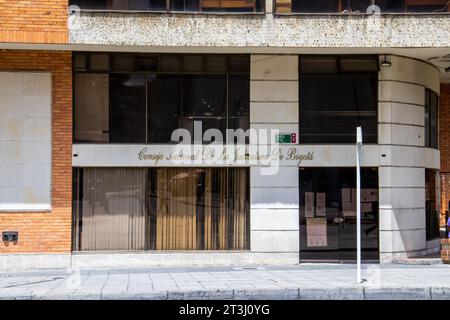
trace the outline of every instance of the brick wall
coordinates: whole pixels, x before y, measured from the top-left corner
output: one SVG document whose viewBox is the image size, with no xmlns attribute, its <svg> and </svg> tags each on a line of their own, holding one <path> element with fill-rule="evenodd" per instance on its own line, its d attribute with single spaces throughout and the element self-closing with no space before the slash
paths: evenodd
<svg viewBox="0 0 450 320">
<path fill-rule="evenodd" d="M 440 92 L 439 113 L 439 143 L 441 158 L 441 215 L 442 213 L 441 226 L 445 223 L 443 216 L 448 208 L 448 203 L 450 200 L 450 84 L 441 84 Z"/>
<path fill-rule="evenodd" d="M 7 0 L 0 0 L 0 42 L 11 42 L 22 43 L 26 42 L 35 43 L 68 43 L 68 28 L 67 24 L 68 16 L 68 0 Z"/>
<path fill-rule="evenodd" d="M 17 244 L 0 243 L 0 253 L 17 252 L 25 253 L 50 252 L 54 253 L 71 252 L 71 239 L 72 165 L 71 161 L 72 145 L 72 77 L 71 52 L 27 51 L 18 51 L 2 50 L 0 54 L 0 71 L 52 71 L 52 207 L 52 211 L 45 213 L 0 213 L 0 231 L 10 230 L 19 232 L 19 240 Z"/>
</svg>

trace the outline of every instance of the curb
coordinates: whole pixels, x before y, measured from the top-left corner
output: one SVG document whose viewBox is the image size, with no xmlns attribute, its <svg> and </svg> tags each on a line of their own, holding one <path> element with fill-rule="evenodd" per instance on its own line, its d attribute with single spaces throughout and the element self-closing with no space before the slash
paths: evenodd
<svg viewBox="0 0 450 320">
<path fill-rule="evenodd" d="M 397 287 L 377 288 L 359 287 L 325 288 L 272 289 L 232 290 L 206 290 L 184 291 L 138 292 L 140 293 L 115 292 L 113 293 L 60 294 L 52 295 L 37 295 L 31 294 L 14 296 L 14 295 L 0 296 L 0 300 L 450 300 L 450 287 Z"/>
</svg>

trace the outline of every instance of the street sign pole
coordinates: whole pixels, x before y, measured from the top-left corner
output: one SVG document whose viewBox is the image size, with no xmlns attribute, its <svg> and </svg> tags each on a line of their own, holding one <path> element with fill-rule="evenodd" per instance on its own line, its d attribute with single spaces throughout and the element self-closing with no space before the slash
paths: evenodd
<svg viewBox="0 0 450 320">
<path fill-rule="evenodd" d="M 356 175 L 357 179 L 356 184 L 356 205 L 357 227 L 357 236 L 356 234 L 357 240 L 357 283 L 359 284 L 362 282 L 361 277 L 361 204 L 360 200 L 361 196 L 360 174 L 361 160 L 362 135 L 361 127 L 357 127 L 356 132 L 356 162 L 357 166 L 356 171 L 357 169 Z"/>
</svg>

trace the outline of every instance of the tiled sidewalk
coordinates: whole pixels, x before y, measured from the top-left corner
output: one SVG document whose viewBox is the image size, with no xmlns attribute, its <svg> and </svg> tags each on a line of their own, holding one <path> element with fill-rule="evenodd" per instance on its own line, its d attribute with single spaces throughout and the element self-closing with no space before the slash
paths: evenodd
<svg viewBox="0 0 450 320">
<path fill-rule="evenodd" d="M 355 265 L 304 265 L 280 267 L 242 268 L 224 267 L 160 268 L 120 270 L 40 270 L 17 273 L 0 273 L 0 299 L 446 299 L 450 299 L 450 265 L 363 265 L 363 278 L 367 280 L 361 285 L 356 284 Z"/>
</svg>

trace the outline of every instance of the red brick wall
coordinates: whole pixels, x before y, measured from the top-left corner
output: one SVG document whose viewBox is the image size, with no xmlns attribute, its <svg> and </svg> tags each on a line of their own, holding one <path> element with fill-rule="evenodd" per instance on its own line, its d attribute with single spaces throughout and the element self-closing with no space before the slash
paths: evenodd
<svg viewBox="0 0 450 320">
<path fill-rule="evenodd" d="M 0 242 L 0 253 L 16 252 L 27 253 L 47 252 L 58 253 L 71 251 L 71 240 L 72 166 L 72 81 L 71 52 L 31 51 L 18 51 L 2 50 L 0 54 L 0 71 L 47 71 L 52 72 L 52 177 L 52 211 L 44 213 L 25 212 L 21 213 L 0 213 L 0 232 L 6 230 L 19 232 L 19 240 L 17 245 Z"/>
<path fill-rule="evenodd" d="M 68 29 L 67 25 L 68 17 L 68 0 L 0 0 L 0 42 L 11 42 L 22 43 L 26 42 L 35 43 L 68 43 Z"/>
<path fill-rule="evenodd" d="M 448 203 L 450 200 L 450 84 L 441 84 L 440 93 L 439 116 L 439 143 L 441 158 L 441 213 L 444 214 L 447 209 L 448 211 Z M 441 220 L 441 224 L 445 223 L 443 218 Z"/>
</svg>

